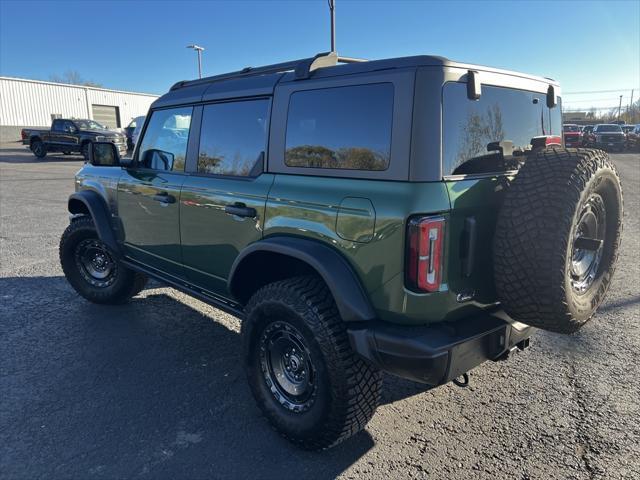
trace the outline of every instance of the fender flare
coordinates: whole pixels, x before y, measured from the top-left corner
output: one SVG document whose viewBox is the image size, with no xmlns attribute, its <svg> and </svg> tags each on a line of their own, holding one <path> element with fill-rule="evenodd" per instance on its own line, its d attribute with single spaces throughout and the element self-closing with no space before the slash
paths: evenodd
<svg viewBox="0 0 640 480">
<path fill-rule="evenodd" d="M 80 213 L 72 206 L 76 202 L 81 202 L 86 208 L 93 220 L 96 230 L 101 241 L 106 245 L 109 250 L 117 256 L 121 258 L 121 250 L 113 230 L 108 207 L 102 196 L 98 193 L 92 190 L 83 190 L 69 195 L 68 204 L 68 211 L 72 214 Z"/>
<path fill-rule="evenodd" d="M 376 315 L 358 277 L 351 266 L 343 256 L 335 250 L 317 241 L 296 237 L 271 237 L 255 242 L 244 249 L 235 260 L 231 268 L 228 283 L 229 292 L 236 298 L 241 298 L 237 293 L 241 286 L 238 280 L 242 275 L 242 268 L 250 263 L 251 257 L 262 252 L 269 252 L 292 257 L 305 263 L 313 269 L 324 281 L 332 294 L 339 312 L 343 320 L 347 322 L 360 321 L 371 321 L 376 319 Z"/>
</svg>

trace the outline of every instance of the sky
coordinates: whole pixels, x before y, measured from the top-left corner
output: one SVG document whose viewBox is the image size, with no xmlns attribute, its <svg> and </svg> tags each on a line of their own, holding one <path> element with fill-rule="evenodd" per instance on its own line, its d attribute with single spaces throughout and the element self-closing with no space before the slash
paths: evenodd
<svg viewBox="0 0 640 480">
<path fill-rule="evenodd" d="M 108 88 L 162 94 L 176 81 L 197 77 L 196 53 L 185 46 L 194 43 L 203 46 L 203 74 L 207 75 L 310 56 L 329 49 L 329 18 L 327 0 L 183 1 L 26 1 L 0 0 L 0 75 L 48 80 L 69 70 L 77 71 L 84 79 L 95 81 Z M 617 106 L 621 94 L 624 105 L 629 103 L 632 88 L 636 99 L 640 97 L 640 0 L 618 1 L 469 1 L 336 0 L 337 48 L 340 55 L 375 59 L 421 54 L 441 55 L 456 60 L 515 70 L 554 78 L 562 84 L 564 109 Z"/>
</svg>

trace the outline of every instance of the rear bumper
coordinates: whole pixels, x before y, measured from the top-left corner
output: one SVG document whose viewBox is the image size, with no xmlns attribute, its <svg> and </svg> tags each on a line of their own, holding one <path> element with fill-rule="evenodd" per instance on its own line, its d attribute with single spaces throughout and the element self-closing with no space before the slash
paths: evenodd
<svg viewBox="0 0 640 480">
<path fill-rule="evenodd" d="M 352 348 L 366 360 L 383 370 L 398 376 L 430 385 L 440 385 L 446 383 L 488 360 L 496 360 L 502 357 L 515 347 L 524 348 L 528 345 L 528 339 L 534 330 L 532 327 L 513 321 L 502 311 L 497 311 L 459 320 L 454 322 L 447 322 L 421 327 L 415 327 L 394 325 L 384 322 L 374 322 L 370 324 L 350 326 L 348 333 Z"/>
</svg>

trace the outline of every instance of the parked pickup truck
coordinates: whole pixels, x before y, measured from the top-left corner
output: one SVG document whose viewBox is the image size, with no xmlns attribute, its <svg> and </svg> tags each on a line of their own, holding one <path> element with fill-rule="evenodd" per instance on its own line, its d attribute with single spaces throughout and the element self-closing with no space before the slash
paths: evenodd
<svg viewBox="0 0 640 480">
<path fill-rule="evenodd" d="M 110 142 L 116 145 L 120 154 L 124 155 L 127 150 L 126 137 L 122 134 L 110 130 L 93 120 L 85 119 L 54 119 L 50 130 L 23 129 L 21 134 L 23 143 L 29 147 L 36 157 L 43 158 L 50 152 L 61 152 L 65 154 L 80 153 L 87 159 L 89 146 L 94 142 Z"/>
</svg>

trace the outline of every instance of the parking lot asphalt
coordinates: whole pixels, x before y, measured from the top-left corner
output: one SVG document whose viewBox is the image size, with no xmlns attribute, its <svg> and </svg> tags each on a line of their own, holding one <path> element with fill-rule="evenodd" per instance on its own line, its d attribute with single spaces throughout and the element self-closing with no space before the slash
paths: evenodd
<svg viewBox="0 0 640 480">
<path fill-rule="evenodd" d="M 239 320 L 171 289 L 154 284 L 125 306 L 96 306 L 80 298 L 65 281 L 58 262 L 58 241 L 67 223 L 66 198 L 73 189 L 73 175 L 82 165 L 81 158 L 51 155 L 40 161 L 18 144 L 4 144 L 0 152 L 0 479 L 117 478 L 340 478 L 637 479 L 640 474 L 640 227 L 640 154 L 612 154 L 621 175 L 625 198 L 625 226 L 619 265 L 609 295 L 595 318 L 575 336 L 537 332 L 530 348 L 505 362 L 484 364 L 471 372 L 471 387 L 464 389 L 451 385 L 432 389 L 386 376 L 382 405 L 365 431 L 330 451 L 314 453 L 298 450 L 271 430 L 254 404 L 241 369 Z"/>
</svg>

